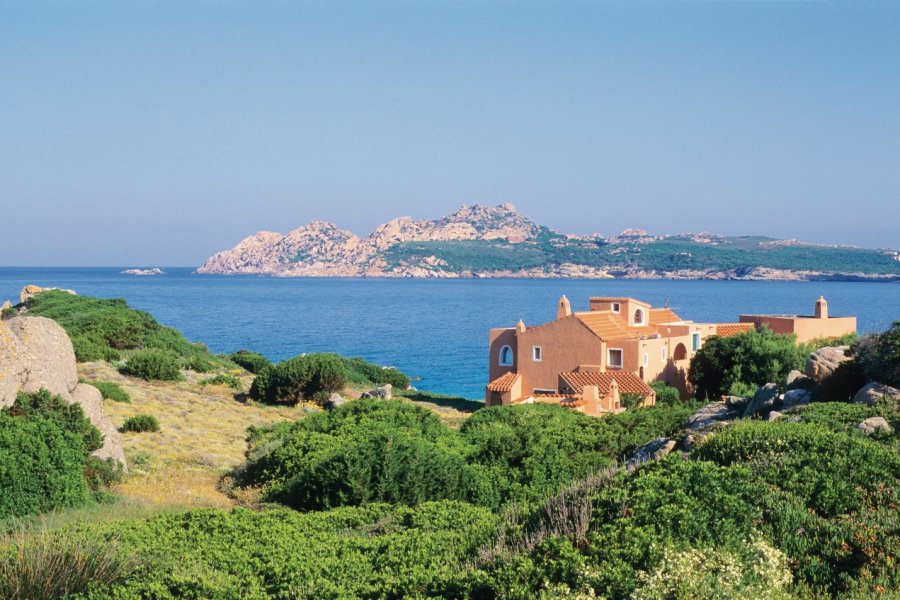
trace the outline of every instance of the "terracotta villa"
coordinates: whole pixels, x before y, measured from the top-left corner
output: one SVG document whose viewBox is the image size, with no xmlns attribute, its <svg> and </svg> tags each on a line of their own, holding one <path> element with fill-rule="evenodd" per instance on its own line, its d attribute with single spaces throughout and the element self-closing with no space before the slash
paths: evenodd
<svg viewBox="0 0 900 600">
<path fill-rule="evenodd" d="M 595 416 L 623 410 L 622 394 L 642 396 L 641 405 L 655 404 L 655 393 L 648 382 L 661 381 L 680 389 L 684 394 L 687 390 L 687 373 L 691 359 L 707 338 L 714 335 L 731 336 L 770 322 L 742 315 L 740 323 L 698 323 L 683 319 L 668 307 L 654 307 L 637 299 L 626 297 L 590 297 L 588 312 L 573 312 L 569 301 L 564 295 L 558 302 L 556 320 L 529 328 L 520 320 L 516 327 L 490 329 L 490 382 L 485 389 L 487 406 L 526 403 L 556 403 Z M 856 330 L 856 320 L 835 322 L 827 318 L 827 305 L 821 297 L 817 305 L 818 328 L 804 324 L 803 334 L 818 337 L 834 336 Z M 779 333 L 788 332 L 776 324 L 772 329 Z"/>
</svg>

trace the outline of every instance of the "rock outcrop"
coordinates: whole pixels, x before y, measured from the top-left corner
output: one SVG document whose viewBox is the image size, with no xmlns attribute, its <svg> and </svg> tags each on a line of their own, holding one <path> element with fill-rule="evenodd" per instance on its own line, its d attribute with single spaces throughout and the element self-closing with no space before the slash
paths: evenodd
<svg viewBox="0 0 900 600">
<path fill-rule="evenodd" d="M 44 288 L 36 285 L 28 284 L 20 291 L 20 302 L 25 303 L 33 296 L 42 292 L 54 290 L 62 291 L 72 295 L 76 295 L 75 291 L 67 289 L 54 287 L 48 288 Z"/>
<path fill-rule="evenodd" d="M 19 392 L 34 392 L 45 389 L 71 403 L 76 402 L 80 404 L 85 414 L 104 436 L 104 446 L 94 454 L 102 458 L 111 457 L 126 465 L 120 434 L 103 411 L 102 398 L 98 390 L 91 385 L 78 383 L 74 350 L 65 329 L 49 318 L 20 316 L 0 321 L 0 408 L 11 405 Z"/>
<path fill-rule="evenodd" d="M 823 347 L 810 354 L 805 365 L 805 374 L 819 383 L 824 381 L 833 374 L 838 367 L 844 362 L 848 361 L 850 357 L 846 355 L 847 346 L 838 346 L 834 347 Z"/>
<path fill-rule="evenodd" d="M 375 388 L 362 394 L 360 398 L 376 398 L 389 400 L 393 398 L 392 391 L 393 388 L 391 384 L 385 384 Z"/>
<path fill-rule="evenodd" d="M 779 398 L 777 385 L 773 383 L 769 383 L 759 388 L 752 398 L 748 402 L 743 414 L 744 418 L 764 414 L 774 409 Z"/>
<path fill-rule="evenodd" d="M 855 394 L 852 400 L 853 403 L 870 406 L 874 404 L 880 399 L 884 397 L 900 400 L 900 390 L 877 382 L 873 382 L 866 385 Z"/>
<path fill-rule="evenodd" d="M 887 421 L 887 420 L 880 416 L 876 416 L 865 419 L 857 425 L 857 429 L 863 433 L 870 436 L 879 433 L 884 433 L 888 434 L 893 433 L 893 429 Z"/>
</svg>

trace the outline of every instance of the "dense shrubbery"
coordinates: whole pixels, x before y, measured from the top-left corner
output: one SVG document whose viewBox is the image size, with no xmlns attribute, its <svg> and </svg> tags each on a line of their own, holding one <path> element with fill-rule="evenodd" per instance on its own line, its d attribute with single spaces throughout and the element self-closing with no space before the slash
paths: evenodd
<svg viewBox="0 0 900 600">
<path fill-rule="evenodd" d="M 349 373 L 341 357 L 335 354 L 323 353 L 315 353 L 296 357 L 282 362 L 275 366 L 261 370 L 251 386 L 250 395 L 258 401 L 272 403 L 295 404 L 305 399 L 311 399 L 317 394 L 341 391 L 347 382 Z"/>
<path fill-rule="evenodd" d="M 791 370 L 803 368 L 806 356 L 804 350 L 796 345 L 796 336 L 776 334 L 764 326 L 761 330 L 751 329 L 741 334 L 727 337 L 711 336 L 691 360 L 689 379 L 696 388 L 696 398 L 717 399 L 730 392 L 746 392 L 748 388 L 755 388 L 770 382 L 782 382 Z"/>
<path fill-rule="evenodd" d="M 383 367 L 365 360 L 356 356 L 355 358 L 343 359 L 344 363 L 347 368 L 349 373 L 348 378 L 351 383 L 362 384 L 372 384 L 377 385 L 390 384 L 399 390 L 404 390 L 408 388 L 410 384 L 410 378 L 397 369 L 390 367 Z"/>
<path fill-rule="evenodd" d="M 130 395 L 117 384 L 113 382 L 99 381 L 90 381 L 89 384 L 95 387 L 100 391 L 103 398 L 122 403 L 131 403 Z"/>
<path fill-rule="evenodd" d="M 656 392 L 656 405 L 667 406 L 676 405 L 683 402 L 679 391 L 677 388 L 670 386 L 663 382 L 653 382 L 648 385 Z"/>
<path fill-rule="evenodd" d="M 58 508 L 82 505 L 91 500 L 91 487 L 85 477 L 86 467 L 99 471 L 103 466 L 93 461 L 88 465 L 90 453 L 102 447 L 102 436 L 84 415 L 79 404 L 68 404 L 60 397 L 42 390 L 34 394 L 19 394 L 13 406 L 0 410 L 0 518 L 44 512 Z M 106 475 L 101 475 L 98 480 L 91 477 L 91 483 L 101 484 Z"/>
<path fill-rule="evenodd" d="M 459 499 L 497 508 L 510 501 L 537 500 L 575 479 L 612 463 L 619 457 L 651 439 L 676 431 L 690 413 L 691 407 L 638 409 L 599 420 L 561 407 L 539 405 L 479 410 L 465 422 L 459 434 L 448 429 L 431 411 L 402 401 L 358 400 L 331 412 L 312 415 L 297 423 L 253 431 L 243 485 L 263 485 L 267 497 L 301 509 L 315 509 L 384 501 L 408 504 L 440 499 Z"/>
<path fill-rule="evenodd" d="M 138 414 L 126 419 L 121 429 L 126 432 L 134 432 L 138 433 L 145 432 L 157 432 L 160 428 L 157 418 L 155 416 L 146 414 Z"/>
<path fill-rule="evenodd" d="M 183 379 L 178 359 L 171 353 L 161 350 L 141 350 L 133 353 L 120 370 L 124 374 L 147 380 L 178 381 Z"/>
<path fill-rule="evenodd" d="M 261 354 L 251 351 L 242 349 L 231 354 L 229 358 L 233 362 L 251 373 L 256 374 L 260 373 L 263 369 L 272 367 L 273 365 L 268 359 Z"/>
<path fill-rule="evenodd" d="M 214 385 L 223 385 L 231 388 L 239 392 L 243 392 L 243 386 L 240 380 L 234 375 L 226 373 L 227 374 L 220 374 L 204 379 L 199 382 L 199 386 Z"/>
<path fill-rule="evenodd" d="M 865 378 L 871 381 L 877 381 L 891 386 L 900 387 L 900 321 L 894 321 L 889 329 L 880 333 L 864 336 L 851 346 L 851 352 L 854 364 L 858 366 Z"/>
</svg>

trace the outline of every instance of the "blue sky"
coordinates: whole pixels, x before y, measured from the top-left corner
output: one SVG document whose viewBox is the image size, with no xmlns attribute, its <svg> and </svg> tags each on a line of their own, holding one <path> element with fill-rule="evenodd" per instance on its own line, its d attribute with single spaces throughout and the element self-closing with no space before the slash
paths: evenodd
<svg viewBox="0 0 900 600">
<path fill-rule="evenodd" d="M 394 216 L 439 217 L 462 204 L 511 202 L 536 221 L 566 232 L 613 234 L 629 226 L 660 233 L 707 230 L 730 234 L 761 234 L 819 242 L 899 247 L 900 215 L 900 3 L 736 2 L 367 2 L 0 2 L 0 265 L 192 265 L 260 229 L 287 231 L 314 219 L 330 220 L 361 235 Z"/>
</svg>

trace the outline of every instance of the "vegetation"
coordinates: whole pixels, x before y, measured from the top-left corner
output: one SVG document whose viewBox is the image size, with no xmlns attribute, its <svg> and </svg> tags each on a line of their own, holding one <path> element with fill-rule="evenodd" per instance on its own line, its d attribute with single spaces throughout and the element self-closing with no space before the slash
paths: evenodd
<svg viewBox="0 0 900 600">
<path fill-rule="evenodd" d="M 867 379 L 877 381 L 890 386 L 900 387 L 900 321 L 894 321 L 889 329 L 880 333 L 864 336 L 851 346 L 851 353 L 854 357 L 853 362 Z"/>
<path fill-rule="evenodd" d="M 316 353 L 300 356 L 284 361 L 273 367 L 264 369 L 257 375 L 250 389 L 250 395 L 257 401 L 276 404 L 296 404 L 304 399 L 310 400 L 318 394 L 336 392 L 343 389 L 348 380 L 349 372 L 342 358 L 335 354 Z"/>
<path fill-rule="evenodd" d="M 405 390 L 410 386 L 410 381 L 409 377 L 393 367 L 383 367 L 367 361 L 359 357 L 342 359 L 348 372 L 348 379 L 350 383 L 379 385 L 390 384 L 398 390 Z"/>
<path fill-rule="evenodd" d="M 224 374 L 219 374 L 215 376 L 203 379 L 198 384 L 202 386 L 211 385 L 223 385 L 233 389 L 239 392 L 243 392 L 244 390 L 243 385 L 237 377 L 231 374 L 226 373 Z"/>
<path fill-rule="evenodd" d="M 667 385 L 666 383 L 657 381 L 649 384 L 652 389 L 656 392 L 656 404 L 666 406 L 676 405 L 682 403 L 681 394 L 677 388 Z"/>
<path fill-rule="evenodd" d="M 138 433 L 145 432 L 157 432 L 160 428 L 159 422 L 155 416 L 146 414 L 139 414 L 129 418 L 123 423 L 122 430 L 126 432 L 134 432 Z"/>
<path fill-rule="evenodd" d="M 176 356 L 166 351 L 153 349 L 138 351 L 132 354 L 120 370 L 124 374 L 147 380 L 174 381 L 179 381 L 184 379 Z"/>
<path fill-rule="evenodd" d="M 759 330 L 751 329 L 740 334 L 727 337 L 713 336 L 709 338 L 691 360 L 689 379 L 696 388 L 696 397 L 714 399 L 730 393 L 741 395 L 769 382 L 783 382 L 790 371 L 802 368 L 805 362 L 806 354 L 803 349 L 797 346 L 795 336 L 775 334 L 767 326 Z"/>
<path fill-rule="evenodd" d="M 242 349 L 231 354 L 229 358 L 233 362 L 253 374 L 258 374 L 264 369 L 274 366 L 265 356 L 256 352 Z"/>
<path fill-rule="evenodd" d="M 100 391 L 103 398 L 122 403 L 130 403 L 131 399 L 128 393 L 117 384 L 113 382 L 103 381 L 90 381 L 89 384 L 95 387 Z"/>
</svg>

